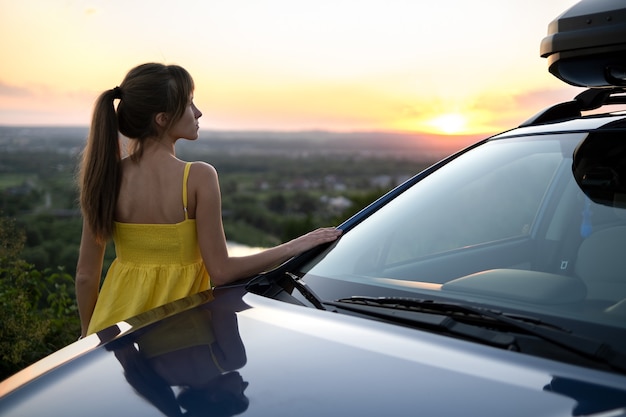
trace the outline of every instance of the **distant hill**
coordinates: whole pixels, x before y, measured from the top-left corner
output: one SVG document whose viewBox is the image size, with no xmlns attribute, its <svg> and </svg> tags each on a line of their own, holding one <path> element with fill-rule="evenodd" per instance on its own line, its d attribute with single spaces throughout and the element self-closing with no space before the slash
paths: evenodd
<svg viewBox="0 0 626 417">
<path fill-rule="evenodd" d="M 326 155 L 335 154 L 358 155 L 373 157 L 398 157 L 414 159 L 438 159 L 464 147 L 482 138 L 481 136 L 442 136 L 413 133 L 385 132 L 346 132 L 312 131 L 276 132 L 266 131 L 227 131 L 201 130 L 199 140 L 195 142 L 180 141 L 177 147 L 184 151 L 195 149 L 204 153 L 223 152 L 234 154 L 302 155 Z M 83 145 L 88 133 L 88 127 L 0 126 L 0 152 L 17 152 L 24 149 L 31 151 L 79 152 Z"/>
</svg>

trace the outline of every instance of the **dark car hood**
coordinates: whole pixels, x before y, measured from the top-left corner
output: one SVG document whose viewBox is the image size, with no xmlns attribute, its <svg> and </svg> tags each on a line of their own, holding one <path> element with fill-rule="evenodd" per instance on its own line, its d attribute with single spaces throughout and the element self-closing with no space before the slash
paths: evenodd
<svg viewBox="0 0 626 417">
<path fill-rule="evenodd" d="M 224 292 L 209 292 L 161 308 L 78 342 L 25 370 L 0 384 L 0 415 L 5 416 L 125 416 L 198 415 L 187 410 L 201 409 L 204 415 L 287 416 L 377 416 L 406 415 L 443 416 L 559 416 L 586 415 L 623 407 L 626 396 L 626 377 L 577 367 L 402 327 L 297 306 L 232 289 Z M 623 409 L 609 415 L 626 415 Z M 170 316 L 154 323 L 155 318 Z"/>
</svg>

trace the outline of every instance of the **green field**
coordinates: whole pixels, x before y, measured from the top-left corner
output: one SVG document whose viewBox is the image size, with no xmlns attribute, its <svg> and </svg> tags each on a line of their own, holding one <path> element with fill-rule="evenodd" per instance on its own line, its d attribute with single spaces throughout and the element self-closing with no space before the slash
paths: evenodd
<svg viewBox="0 0 626 417">
<path fill-rule="evenodd" d="M 28 182 L 35 184 L 37 183 L 37 176 L 33 174 L 23 173 L 25 174 L 4 174 L 0 173 L 0 191 L 3 191 L 9 188 L 16 187 L 24 184 Z"/>
</svg>

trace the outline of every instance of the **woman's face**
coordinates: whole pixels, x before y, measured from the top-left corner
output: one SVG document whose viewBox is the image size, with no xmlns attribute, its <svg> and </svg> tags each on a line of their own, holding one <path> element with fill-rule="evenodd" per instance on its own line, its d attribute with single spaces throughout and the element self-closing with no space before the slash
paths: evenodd
<svg viewBox="0 0 626 417">
<path fill-rule="evenodd" d="M 190 97 L 188 104 L 181 118 L 171 126 L 169 133 L 172 137 L 193 140 L 197 139 L 199 126 L 198 120 L 202 115 L 201 111 L 197 108 L 193 102 L 193 97 Z"/>
</svg>

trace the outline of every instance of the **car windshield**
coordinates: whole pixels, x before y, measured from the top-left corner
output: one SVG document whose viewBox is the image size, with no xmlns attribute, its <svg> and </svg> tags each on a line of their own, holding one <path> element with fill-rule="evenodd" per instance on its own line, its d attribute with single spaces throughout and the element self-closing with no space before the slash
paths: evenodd
<svg viewBox="0 0 626 417">
<path fill-rule="evenodd" d="M 560 133 L 525 137 L 493 139 L 461 155 L 422 179 L 351 229 L 336 243 L 301 268 L 302 279 L 325 300 L 364 295 L 383 297 L 391 295 L 468 303 L 527 315 L 577 323 L 586 332 L 598 336 L 607 327 L 624 338 L 626 327 L 626 257 L 623 252 L 626 242 L 626 212 L 623 205 L 588 197 L 573 175 L 573 155 L 590 136 L 585 133 Z"/>
</svg>

